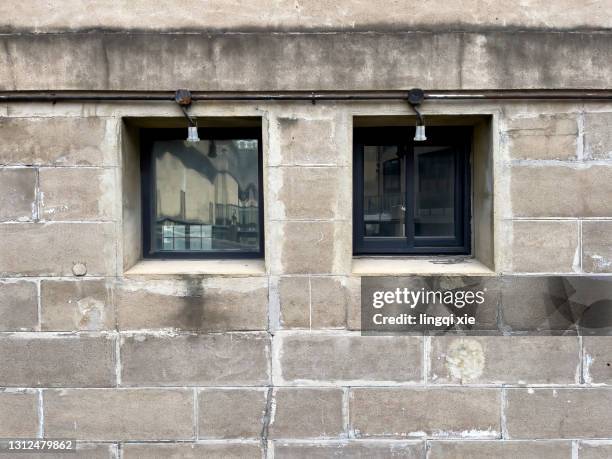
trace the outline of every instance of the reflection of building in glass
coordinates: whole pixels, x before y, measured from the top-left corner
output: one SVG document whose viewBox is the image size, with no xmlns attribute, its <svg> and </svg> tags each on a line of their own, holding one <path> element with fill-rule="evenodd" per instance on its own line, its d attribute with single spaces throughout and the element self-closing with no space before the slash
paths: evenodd
<svg viewBox="0 0 612 459">
<path fill-rule="evenodd" d="M 195 250 L 252 249 L 258 247 L 258 146 L 256 140 L 223 140 L 219 141 L 202 141 L 195 144 L 187 144 L 181 141 L 156 142 L 154 146 L 155 163 L 157 244 L 161 250 Z"/>
</svg>

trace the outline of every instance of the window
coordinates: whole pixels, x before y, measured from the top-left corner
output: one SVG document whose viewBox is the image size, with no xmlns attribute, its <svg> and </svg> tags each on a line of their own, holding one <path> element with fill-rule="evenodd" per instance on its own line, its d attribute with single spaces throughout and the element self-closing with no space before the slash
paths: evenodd
<svg viewBox="0 0 612 459">
<path fill-rule="evenodd" d="M 185 142 L 186 129 L 143 129 L 141 162 L 143 225 L 143 250 L 145 258 L 253 258 L 263 256 L 263 231 L 261 137 L 261 130 L 257 128 L 199 128 L 201 141 L 197 142 Z"/>
<path fill-rule="evenodd" d="M 472 127 L 427 127 L 428 140 L 423 142 L 413 142 L 414 128 L 402 127 L 372 127 L 354 128 L 354 254 L 468 254 L 470 250 L 470 168 L 469 164 Z"/>
</svg>

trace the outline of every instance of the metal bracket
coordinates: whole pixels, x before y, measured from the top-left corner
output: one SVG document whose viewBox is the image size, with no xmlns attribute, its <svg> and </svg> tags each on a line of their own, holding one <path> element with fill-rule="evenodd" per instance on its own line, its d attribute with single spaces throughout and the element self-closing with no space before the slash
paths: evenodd
<svg viewBox="0 0 612 459">
<path fill-rule="evenodd" d="M 192 102 L 192 96 L 190 91 L 186 89 L 178 89 L 175 94 L 174 100 L 178 104 L 189 123 L 189 126 L 194 127 L 196 126 L 196 119 L 189 114 L 187 110 L 191 106 Z"/>
</svg>

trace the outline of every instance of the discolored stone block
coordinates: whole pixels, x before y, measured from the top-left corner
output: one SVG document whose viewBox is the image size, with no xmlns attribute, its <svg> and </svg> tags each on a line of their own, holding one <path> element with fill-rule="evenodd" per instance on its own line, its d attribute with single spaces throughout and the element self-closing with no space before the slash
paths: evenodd
<svg viewBox="0 0 612 459">
<path fill-rule="evenodd" d="M 41 219 L 52 221 L 82 220 L 116 220 L 115 206 L 118 199 L 116 173 L 115 169 L 73 168 L 40 168 L 39 179 Z"/>
<path fill-rule="evenodd" d="M 211 459 L 234 459 L 257 458 L 262 456 L 262 452 L 260 442 L 255 442 L 247 443 L 243 442 L 227 443 L 222 443 L 148 443 L 144 444 L 130 443 L 123 445 L 122 452 L 123 459 L 140 459 L 144 458 L 161 459 L 198 459 L 202 458 Z"/>
<path fill-rule="evenodd" d="M 5 390 L 0 392 L 0 437 L 5 438 L 15 437 L 20 438 L 35 438 L 38 432 L 38 395 L 37 391 L 31 390 L 25 390 L 15 391 Z"/>
<path fill-rule="evenodd" d="M 263 419 L 266 407 L 267 388 L 250 388 L 248 389 L 206 389 L 198 391 L 198 406 L 199 414 L 198 419 L 199 431 L 198 438 L 203 439 L 232 439 L 259 438 L 263 428 Z"/>
<path fill-rule="evenodd" d="M 343 391 L 338 389 L 279 388 L 274 390 L 274 408 L 269 427 L 269 434 L 271 438 L 331 438 L 340 436 L 344 432 L 343 417 Z"/>
<path fill-rule="evenodd" d="M 23 281 L 15 282 L 0 282 L 0 331 L 34 331 L 38 325 L 38 297 L 37 286 L 35 282 Z"/>
<path fill-rule="evenodd" d="M 72 438 L 95 441 L 140 440 L 167 440 L 176 439 L 187 440 L 194 439 L 193 425 L 194 419 L 193 394 L 192 390 L 182 389 L 94 389 L 88 390 L 70 389 L 68 390 L 44 390 L 43 397 L 45 409 L 44 427 L 46 436 L 53 438 Z"/>
<path fill-rule="evenodd" d="M 612 221 L 582 221 L 582 267 L 585 272 L 594 273 L 608 273 L 612 272 Z"/>
<path fill-rule="evenodd" d="M 41 282 L 42 330 L 47 331 L 70 331 L 75 330 L 86 331 L 113 330 L 115 326 L 115 314 L 112 299 L 112 286 L 106 280 L 59 281 L 45 280 Z"/>
<path fill-rule="evenodd" d="M 577 160 L 578 125 L 576 114 L 554 114 L 551 115 L 527 116 L 507 119 L 508 148 L 512 159 L 557 160 Z"/>
<path fill-rule="evenodd" d="M 311 290 L 312 328 L 345 328 L 346 324 L 347 310 L 350 299 L 350 293 L 347 287 L 347 279 L 344 277 L 327 277 L 317 276 L 311 278 Z"/>
<path fill-rule="evenodd" d="M 612 124 L 612 112 L 605 112 L 597 113 L 593 112 L 584 114 L 584 129 L 585 155 L 588 159 L 601 160 L 612 159 L 612 134 L 610 127 Z"/>
<path fill-rule="evenodd" d="M 498 389 L 437 388 L 364 388 L 351 390 L 349 411 L 351 428 L 357 437 L 390 437 L 409 438 L 416 437 L 449 438 L 476 437 L 484 439 L 499 438 L 501 434 L 500 417 L 501 393 Z"/>
<path fill-rule="evenodd" d="M 359 440 L 357 441 L 318 441 L 315 443 L 301 443 L 297 442 L 285 443 L 278 441 L 274 441 L 274 453 L 276 458 L 309 459 L 345 458 L 364 459 L 385 459 L 390 457 L 408 459 L 422 459 L 425 444 L 418 442 L 395 441 L 389 442 L 379 441 L 373 442 Z"/>
<path fill-rule="evenodd" d="M 122 383 L 129 386 L 148 385 L 184 386 L 231 385 L 237 386 L 252 385 L 264 385 L 269 383 L 268 365 L 269 339 L 265 333 L 230 333 L 226 334 L 201 334 L 155 336 L 147 334 L 131 334 L 122 336 L 121 354 L 122 364 Z"/>
<path fill-rule="evenodd" d="M 429 443 L 428 459 L 453 459 L 457 458 L 484 459 L 496 458 L 497 459 L 556 459 L 564 457 L 569 459 L 572 455 L 572 443 L 569 441 L 544 441 L 532 442 L 510 441 L 501 441 L 433 441 Z"/>
<path fill-rule="evenodd" d="M 341 156 L 337 154 L 335 140 L 333 119 L 303 119 L 282 117 L 277 119 L 279 127 L 281 157 L 279 164 L 286 165 L 340 165 Z"/>
<path fill-rule="evenodd" d="M 311 325 L 311 292 L 310 279 L 307 277 L 280 277 L 278 283 L 278 290 L 280 306 L 280 317 L 281 325 L 285 328 L 309 328 Z"/>
<path fill-rule="evenodd" d="M 6 168 L 0 170 L 0 221 L 31 221 L 35 219 L 37 215 L 37 211 L 35 191 L 36 185 L 36 170 L 31 168 Z"/>
<path fill-rule="evenodd" d="M 612 385 L 612 336 L 584 336 L 583 341 L 584 367 L 584 379 L 587 384 L 607 384 Z"/>
<path fill-rule="evenodd" d="M 612 430 L 612 414 L 609 409 L 612 399 L 612 390 L 603 388 L 569 389 L 565 388 L 545 389 L 533 389 L 507 389 L 506 396 L 506 418 L 508 438 L 517 439 L 606 438 Z"/>
<path fill-rule="evenodd" d="M 281 333 L 274 335 L 274 348 L 280 360 L 278 379 L 274 379 L 276 384 L 301 384 L 305 383 L 323 385 L 348 384 L 367 381 L 377 384 L 417 381 L 421 380 L 422 346 L 421 338 L 413 336 L 361 336 L 357 334 L 334 333 L 330 332 L 313 334 L 305 332 Z"/>
</svg>

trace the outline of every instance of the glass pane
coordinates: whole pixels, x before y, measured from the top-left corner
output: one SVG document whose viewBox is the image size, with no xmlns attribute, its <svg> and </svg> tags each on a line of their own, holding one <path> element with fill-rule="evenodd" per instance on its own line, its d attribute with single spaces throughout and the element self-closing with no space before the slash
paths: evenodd
<svg viewBox="0 0 612 459">
<path fill-rule="evenodd" d="M 254 139 L 236 139 L 232 140 L 204 140 L 194 143 L 188 143 L 181 140 L 154 142 L 153 155 L 155 163 L 155 182 L 156 204 L 153 233 L 155 251 L 221 251 L 234 252 L 259 250 L 259 212 L 258 141 Z"/>
<path fill-rule="evenodd" d="M 448 147 L 415 147 L 415 196 L 414 215 L 415 237 L 454 237 L 455 231 L 455 153 L 453 149 Z"/>
<path fill-rule="evenodd" d="M 398 146 L 364 146 L 364 213 L 365 237 L 404 237 L 405 231 L 405 155 L 401 154 Z"/>
</svg>

